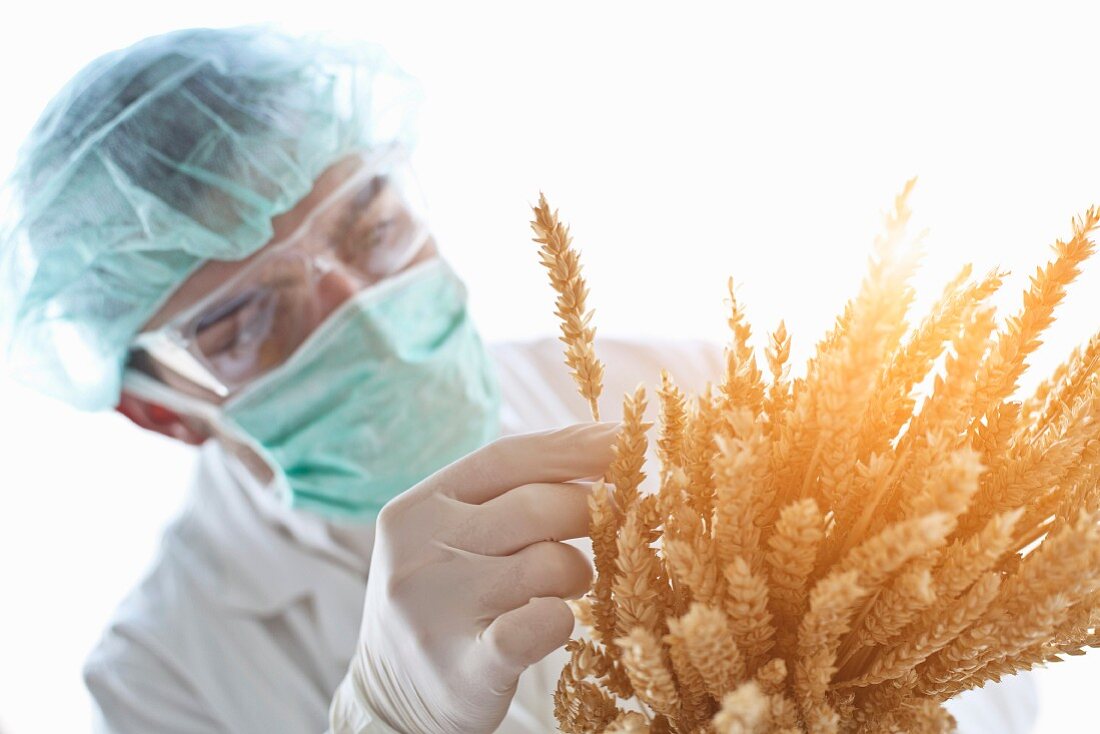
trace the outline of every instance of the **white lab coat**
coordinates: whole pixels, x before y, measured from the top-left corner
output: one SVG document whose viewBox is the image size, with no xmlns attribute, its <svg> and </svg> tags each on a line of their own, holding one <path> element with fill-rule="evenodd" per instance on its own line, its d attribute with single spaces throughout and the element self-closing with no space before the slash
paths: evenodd
<svg viewBox="0 0 1100 734">
<path fill-rule="evenodd" d="M 195 480 L 186 507 L 164 533 L 161 549 L 146 577 L 122 604 L 85 666 L 85 680 L 96 706 L 97 730 L 119 734 L 324 732 L 330 698 L 345 673 L 356 643 L 369 561 L 335 542 L 319 517 L 284 509 L 242 465 L 209 440 L 201 449 Z M 563 364 L 559 341 L 549 340 L 491 346 L 503 389 L 502 430 L 505 434 L 554 428 L 591 419 Z M 701 342 L 629 342 L 603 339 L 598 348 L 608 367 L 600 409 L 606 420 L 619 416 L 622 395 L 642 380 L 652 387 L 664 366 L 682 386 L 694 392 L 723 372 L 720 348 Z M 560 650 L 524 673 L 508 716 L 499 733 L 554 731 L 551 692 L 565 657 Z M 1023 694 L 998 695 L 998 687 L 987 688 L 959 713 L 964 732 L 1027 732 L 1034 717 L 1033 695 L 1025 684 Z"/>
</svg>

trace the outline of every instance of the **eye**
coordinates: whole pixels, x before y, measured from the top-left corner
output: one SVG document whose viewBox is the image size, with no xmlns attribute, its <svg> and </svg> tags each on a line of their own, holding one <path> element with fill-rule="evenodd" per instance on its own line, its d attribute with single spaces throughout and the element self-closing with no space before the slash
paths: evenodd
<svg viewBox="0 0 1100 734">
<path fill-rule="evenodd" d="M 267 288 L 251 290 L 233 297 L 214 307 L 201 318 L 196 327 L 196 342 L 201 352 L 208 357 L 213 357 L 239 347 L 246 346 L 263 335 L 270 319 L 268 304 L 271 296 Z"/>
<path fill-rule="evenodd" d="M 347 265 L 364 273 L 369 273 L 371 269 L 370 264 L 378 250 L 386 248 L 395 238 L 395 230 L 400 224 L 395 213 L 370 222 L 362 221 L 343 239 L 336 251 L 341 260 Z"/>
<path fill-rule="evenodd" d="M 373 225 L 369 231 L 366 246 L 372 248 L 377 246 L 387 234 L 395 223 L 394 218 L 391 217 L 383 220 Z"/>
<path fill-rule="evenodd" d="M 227 318 L 214 322 L 205 327 L 196 337 L 196 343 L 200 352 L 208 358 L 214 357 L 223 353 L 234 345 L 236 341 L 236 325 L 232 316 Z"/>
</svg>

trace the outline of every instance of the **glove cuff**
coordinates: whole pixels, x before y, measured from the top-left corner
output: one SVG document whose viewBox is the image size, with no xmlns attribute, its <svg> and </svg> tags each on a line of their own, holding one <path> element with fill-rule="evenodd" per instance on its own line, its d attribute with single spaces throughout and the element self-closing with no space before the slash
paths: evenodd
<svg viewBox="0 0 1100 734">
<path fill-rule="evenodd" d="M 373 710 L 365 693 L 359 654 L 353 657 L 347 673 L 334 693 L 329 710 L 329 734 L 401 734 L 384 721 L 378 713 Z"/>
</svg>

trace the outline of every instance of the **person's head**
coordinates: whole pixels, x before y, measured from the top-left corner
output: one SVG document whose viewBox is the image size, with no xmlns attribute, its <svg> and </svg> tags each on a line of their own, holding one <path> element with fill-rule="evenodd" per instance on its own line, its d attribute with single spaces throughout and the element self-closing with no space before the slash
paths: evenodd
<svg viewBox="0 0 1100 734">
<path fill-rule="evenodd" d="M 133 337 L 171 302 L 195 293 L 221 267 L 232 269 L 276 238 L 318 200 L 310 194 L 321 181 L 329 188 L 350 169 L 356 156 L 392 146 L 411 148 L 421 93 L 419 85 L 374 45 L 347 47 L 287 36 L 264 27 L 189 29 L 154 37 L 98 58 L 76 75 L 49 104 L 22 147 L 9 192 L 15 204 L 3 242 L 3 316 L 8 323 L 8 362 L 19 378 L 80 408 L 95 410 L 116 406 L 120 397 L 123 369 Z"/>
<path fill-rule="evenodd" d="M 494 434 L 496 391 L 479 341 L 465 314 L 465 290 L 438 257 L 407 163 L 421 90 L 379 48 L 334 46 L 258 28 L 184 30 L 156 37 L 98 58 L 77 75 L 48 106 L 21 151 L 11 188 L 16 204 L 0 253 L 9 368 L 21 379 L 82 409 L 116 408 L 143 427 L 195 444 L 213 433 L 251 448 L 276 473 L 290 502 L 339 515 L 367 515 L 393 494 Z M 451 414 L 436 427 L 436 447 L 408 446 L 414 430 L 433 441 L 417 417 L 432 409 Z"/>
<path fill-rule="evenodd" d="M 273 237 L 252 255 L 237 261 L 209 260 L 185 279 L 142 326 L 131 345 L 126 374 L 143 373 L 182 393 L 219 406 L 289 358 L 338 308 L 357 294 L 440 254 L 430 234 L 401 148 L 373 154 L 355 154 L 337 161 L 321 174 L 308 194 L 289 210 L 272 218 Z M 172 410 L 128 388 L 125 378 L 117 409 L 141 427 L 197 445 L 209 437 L 211 428 L 192 415 Z"/>
</svg>

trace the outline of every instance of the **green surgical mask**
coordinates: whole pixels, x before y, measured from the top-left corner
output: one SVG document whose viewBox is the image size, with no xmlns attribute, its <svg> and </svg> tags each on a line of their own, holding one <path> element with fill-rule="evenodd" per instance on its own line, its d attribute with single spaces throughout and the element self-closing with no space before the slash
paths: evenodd
<svg viewBox="0 0 1100 734">
<path fill-rule="evenodd" d="M 498 435 L 500 398 L 495 370 L 467 312 L 465 286 L 445 261 L 433 258 L 363 291 L 344 303 L 319 326 L 284 364 L 270 371 L 222 404 L 210 417 L 220 430 L 248 444 L 274 470 L 276 490 L 293 506 L 336 519 L 370 519 L 390 499 L 451 462 L 484 445 Z M 162 395 L 146 395 L 163 403 Z"/>
</svg>

